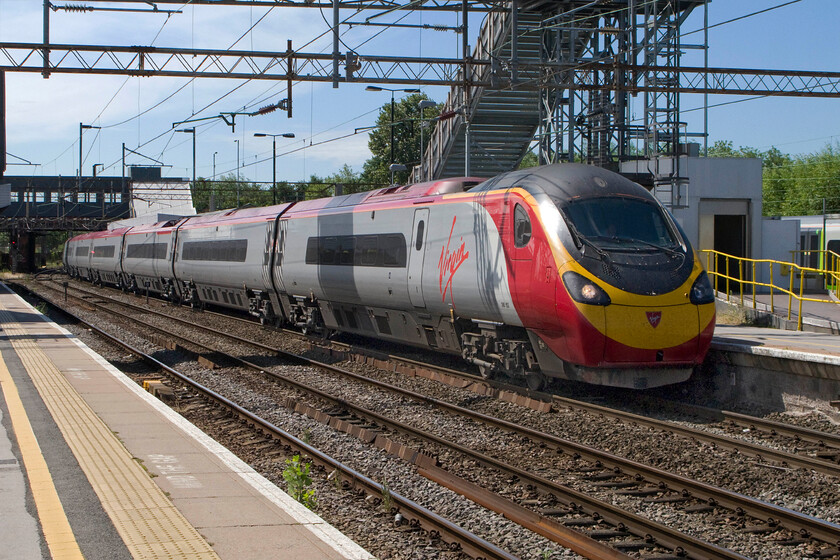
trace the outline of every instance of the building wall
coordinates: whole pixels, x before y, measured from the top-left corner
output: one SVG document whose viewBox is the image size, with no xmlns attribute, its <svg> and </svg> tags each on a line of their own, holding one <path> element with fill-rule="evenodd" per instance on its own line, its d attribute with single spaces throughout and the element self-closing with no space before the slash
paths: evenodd
<svg viewBox="0 0 840 560">
<path fill-rule="evenodd" d="M 678 175 L 687 179 L 687 184 L 681 192 L 682 207 L 671 210 L 696 250 L 717 249 L 723 251 L 722 247 L 743 244 L 743 256 L 755 259 L 768 258 L 783 258 L 789 261 L 790 251 L 797 248 L 799 240 L 798 225 L 794 226 L 762 218 L 762 160 L 755 158 L 716 158 L 680 157 Z M 644 173 L 655 167 L 650 161 L 624 162 L 621 167 L 621 172 Z M 660 174 L 670 173 L 674 163 L 672 157 L 659 161 Z M 757 280 L 765 280 L 766 273 L 757 268 L 756 274 Z M 665 193 L 669 200 L 663 200 L 667 206 L 670 201 L 670 193 Z M 731 254 L 739 253 L 726 250 Z"/>
</svg>

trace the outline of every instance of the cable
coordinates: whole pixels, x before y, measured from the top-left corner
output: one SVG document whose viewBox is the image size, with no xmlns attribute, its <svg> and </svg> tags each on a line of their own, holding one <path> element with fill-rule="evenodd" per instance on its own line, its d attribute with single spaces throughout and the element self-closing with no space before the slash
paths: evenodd
<svg viewBox="0 0 840 560">
<path fill-rule="evenodd" d="M 757 11 L 752 13 L 741 16 L 692 31 L 679 35 L 682 37 L 720 26 L 731 23 L 754 16 L 797 3 L 803 0 L 791 0 L 791 1 L 775 6 Z"/>
</svg>

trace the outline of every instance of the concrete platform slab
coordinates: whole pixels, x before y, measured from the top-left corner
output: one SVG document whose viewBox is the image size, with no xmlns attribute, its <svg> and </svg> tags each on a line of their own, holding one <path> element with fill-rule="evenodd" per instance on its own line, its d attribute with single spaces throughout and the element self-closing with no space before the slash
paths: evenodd
<svg viewBox="0 0 840 560">
<path fill-rule="evenodd" d="M 135 558 L 264 558 L 293 557 L 300 560 L 347 558 L 365 560 L 373 557 L 294 500 L 107 363 L 62 328 L 39 318 L 39 314 L 14 294 L 0 292 L 0 337 L 10 341 L 25 374 L 32 376 L 36 388 L 97 495 L 102 499 L 111 524 Z M 0 471 L 0 496 L 8 484 Z M 121 474 L 129 472 L 129 477 L 120 481 Z M 119 457 L 118 463 L 109 463 L 113 457 Z M 109 557 L 86 554 L 87 558 Z"/>
</svg>

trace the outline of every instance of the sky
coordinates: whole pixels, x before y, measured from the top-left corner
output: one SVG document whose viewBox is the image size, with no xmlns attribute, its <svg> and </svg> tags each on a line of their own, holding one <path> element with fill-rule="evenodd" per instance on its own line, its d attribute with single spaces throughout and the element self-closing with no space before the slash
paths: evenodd
<svg viewBox="0 0 840 560">
<path fill-rule="evenodd" d="M 314 174 L 323 177 L 338 171 L 345 163 L 358 172 L 369 155 L 366 133 L 354 134 L 355 129 L 373 125 L 380 107 L 390 101 L 390 93 L 365 91 L 365 84 L 300 83 L 293 87 L 294 115 L 290 120 L 282 110 L 258 117 L 237 116 L 235 132 L 218 118 L 173 127 L 173 123 L 235 111 L 252 111 L 286 97 L 285 83 L 214 79 L 160 78 L 53 74 L 48 80 L 35 73 L 6 72 L 6 125 L 8 164 L 31 163 L 36 165 L 9 165 L 6 175 L 75 175 L 79 165 L 79 123 L 102 127 L 83 131 L 83 174 L 90 175 L 93 164 L 104 164 L 98 174 L 120 176 L 122 145 L 143 155 L 127 153 L 127 165 L 162 162 L 164 177 L 192 176 L 192 135 L 174 132 L 175 127 L 196 126 L 196 175 L 206 177 L 235 173 L 254 181 L 271 181 L 272 139 L 254 137 L 254 133 L 295 133 L 295 139 L 277 138 L 277 180 L 304 181 Z M 330 14 L 316 9 L 199 6 L 159 4 L 161 10 L 181 8 L 181 14 L 98 12 L 77 13 L 51 12 L 51 43 L 61 43 L 284 51 L 289 38 L 295 48 L 308 53 L 331 52 Z M 716 0 L 709 2 L 709 65 L 715 67 L 840 72 L 840 3 L 835 0 Z M 761 98 L 709 95 L 709 143 L 720 140 L 764 150 L 774 147 L 791 154 L 813 152 L 840 141 L 840 99 L 796 98 Z M 342 25 L 342 53 L 349 48 L 365 54 L 459 58 L 461 38 L 454 32 Z M 35 0 L 0 0 L 0 42 L 42 42 L 43 3 Z M 378 18 L 384 22 L 460 25 L 455 15 L 398 12 Z M 688 132 L 703 132 L 703 96 L 682 95 L 680 104 Z M 687 34 L 703 27 L 703 8 L 699 8 L 683 24 L 683 45 L 702 43 L 702 33 Z M 687 47 L 681 64 L 702 66 L 702 52 Z M 420 87 L 432 100 L 445 101 L 448 87 Z M 482 16 L 470 17 L 470 44 L 474 44 Z M 341 20 L 361 21 L 371 13 L 357 15 L 342 10 Z M 642 96 L 632 102 L 642 119 Z M 734 21 L 728 21 L 776 6 L 782 7 Z M 119 7 L 117 2 L 97 6 Z"/>
</svg>

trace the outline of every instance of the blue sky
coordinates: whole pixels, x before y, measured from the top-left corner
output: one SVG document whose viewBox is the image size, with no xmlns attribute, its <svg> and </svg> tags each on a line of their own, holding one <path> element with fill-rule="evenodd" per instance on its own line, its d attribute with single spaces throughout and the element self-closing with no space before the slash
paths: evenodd
<svg viewBox="0 0 840 560">
<path fill-rule="evenodd" d="M 79 121 L 103 128 L 84 131 L 84 173 L 88 176 L 94 163 L 105 163 L 104 175 L 120 175 L 121 143 L 170 166 L 164 169 L 165 176 L 189 177 L 192 173 L 192 137 L 187 134 L 170 132 L 175 121 L 268 104 L 286 96 L 284 84 L 187 79 L 54 75 L 45 81 L 39 74 L 7 72 L 7 148 L 10 153 L 40 165 L 8 167 L 7 175 L 74 175 L 78 166 Z M 271 139 L 253 137 L 254 132 L 279 133 L 294 132 L 296 139 L 278 139 L 278 154 L 299 149 L 278 159 L 278 178 L 294 181 L 331 174 L 346 163 L 358 171 L 369 156 L 366 134 L 351 135 L 355 129 L 373 124 L 379 107 L 390 100 L 388 92 L 364 92 L 365 84 L 343 84 L 336 90 L 329 84 L 302 83 L 294 87 L 294 117 L 289 120 L 281 110 L 261 117 L 237 117 L 235 133 L 218 119 L 197 126 L 197 174 L 212 176 L 214 152 L 217 175 L 236 170 L 238 139 L 242 176 L 263 182 L 271 179 Z M 227 48 L 256 23 L 234 48 L 285 51 L 287 38 L 305 52 L 330 52 L 329 27 L 318 10 L 239 8 L 184 5 L 181 15 L 54 12 L 51 17 L 52 42 Z M 710 29 L 709 61 L 713 67 L 840 71 L 840 4 L 835 0 L 802 0 L 788 6 Z M 735 145 L 766 149 L 773 146 L 790 153 L 810 152 L 840 141 L 840 99 L 768 98 L 741 102 L 742 96 L 709 96 L 709 140 L 731 140 Z M 460 38 L 452 32 L 400 30 L 355 26 L 342 39 L 360 53 L 459 57 Z M 31 0 L 0 0 L 0 41 L 40 42 L 42 35 L 42 3 Z M 787 0 L 716 0 L 708 4 L 711 25 L 781 4 Z M 683 95 L 681 105 L 690 132 L 703 132 L 703 116 L 701 96 Z M 396 13 L 381 20 L 405 23 L 446 23 L 457 26 L 453 16 Z M 684 33 L 703 27 L 702 8 L 683 25 Z M 444 101 L 448 88 L 424 87 L 423 92 L 436 101 Z M 683 65 L 703 65 L 699 52 L 687 50 Z M 346 135 L 350 137 L 301 150 L 307 145 Z M 481 20 L 470 20 L 471 45 Z M 701 42 L 701 32 L 685 37 L 684 43 Z M 128 156 L 127 163 L 144 163 L 138 156 Z"/>
</svg>

